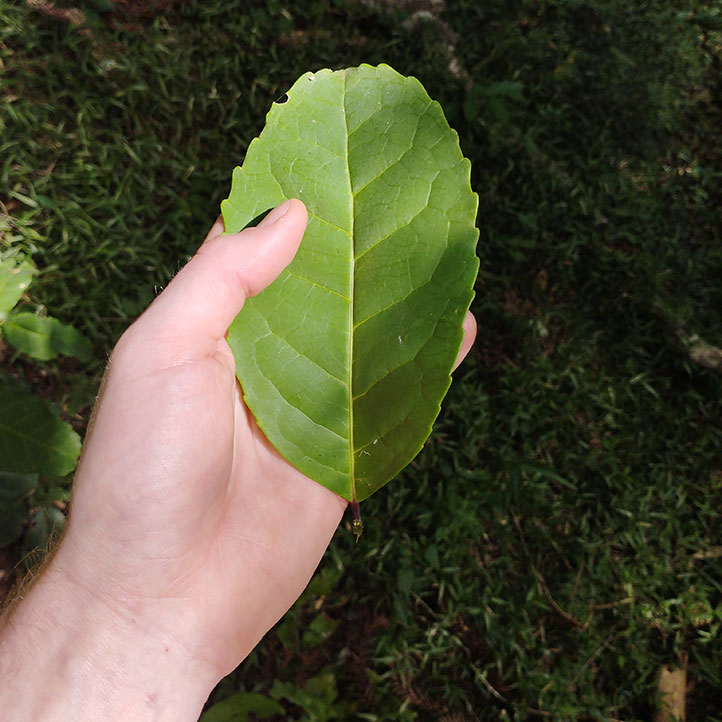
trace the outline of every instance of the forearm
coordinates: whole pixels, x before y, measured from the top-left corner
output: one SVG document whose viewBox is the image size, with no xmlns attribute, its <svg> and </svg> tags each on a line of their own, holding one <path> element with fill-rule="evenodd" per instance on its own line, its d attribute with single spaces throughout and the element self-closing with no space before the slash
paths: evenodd
<svg viewBox="0 0 722 722">
<path fill-rule="evenodd" d="M 51 564 L 20 601 L 0 621 L 0 718 L 5 722 L 24 722 L 41 719 L 45 722 L 115 720 L 134 722 L 197 720 L 215 680 L 193 663 L 183 648 L 148 629 L 150 618 L 129 619 L 115 614 L 106 603 L 69 581 Z"/>
</svg>

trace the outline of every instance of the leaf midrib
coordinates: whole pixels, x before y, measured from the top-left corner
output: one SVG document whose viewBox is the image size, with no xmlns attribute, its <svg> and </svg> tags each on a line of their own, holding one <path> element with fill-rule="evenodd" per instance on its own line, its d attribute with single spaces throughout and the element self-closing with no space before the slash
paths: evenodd
<svg viewBox="0 0 722 722">
<path fill-rule="evenodd" d="M 349 129 L 346 108 L 347 71 L 343 71 L 343 83 L 342 108 L 345 125 L 345 149 L 344 154 L 346 166 L 348 188 L 351 249 L 349 255 L 350 275 L 348 328 L 349 336 L 348 390 L 349 470 L 352 502 L 356 502 L 355 463 L 354 452 L 353 411 L 353 389 L 352 382 L 354 334 L 355 274 L 355 229 L 354 196 L 350 170 L 349 155 Z"/>
</svg>

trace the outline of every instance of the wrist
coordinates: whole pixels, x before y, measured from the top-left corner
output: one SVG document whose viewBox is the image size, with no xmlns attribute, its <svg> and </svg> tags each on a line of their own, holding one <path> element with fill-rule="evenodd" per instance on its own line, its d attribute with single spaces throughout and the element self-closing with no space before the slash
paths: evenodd
<svg viewBox="0 0 722 722">
<path fill-rule="evenodd" d="M 198 720 L 204 703 L 218 678 L 212 671 L 200 663 L 142 608 L 135 617 L 115 609 L 106 600 L 71 579 L 56 562 L 51 562 L 22 599 L 0 622 L 0 678 L 4 680 L 0 693 L 0 718 L 7 722 L 41 719 L 49 722 L 120 719 L 136 722 Z"/>
</svg>

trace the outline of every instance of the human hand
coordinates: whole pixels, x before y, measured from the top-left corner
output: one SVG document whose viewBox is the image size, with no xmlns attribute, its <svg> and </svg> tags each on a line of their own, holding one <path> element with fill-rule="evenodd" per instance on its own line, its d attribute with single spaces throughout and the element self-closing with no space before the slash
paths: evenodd
<svg viewBox="0 0 722 722">
<path fill-rule="evenodd" d="M 198 253 L 122 337 L 114 352 L 74 485 L 69 528 L 56 562 L 82 587 L 92 588 L 125 616 L 148 616 L 148 632 L 179 641 L 191 656 L 210 666 L 219 678 L 231 671 L 299 596 L 318 563 L 342 515 L 346 502 L 294 469 L 272 448 L 244 405 L 236 382 L 234 360 L 224 334 L 246 298 L 263 290 L 293 258 L 306 226 L 306 210 L 298 200 L 277 208 L 259 227 L 225 237 L 218 221 Z"/>
<path fill-rule="evenodd" d="M 86 710 L 96 671 L 117 682 L 102 686 L 105 718 L 112 718 L 113 700 L 125 710 L 122 719 L 195 719 L 215 682 L 233 669 L 299 596 L 316 567 L 342 515 L 346 502 L 294 469 L 271 447 L 242 401 L 225 332 L 246 298 L 263 290 L 293 258 L 306 225 L 304 204 L 294 200 L 280 206 L 258 227 L 225 237 L 219 220 L 196 255 L 122 337 L 112 355 L 76 475 L 68 529 L 57 554 L 14 617 L 16 627 L 42 625 L 42 611 L 50 596 L 56 601 L 54 626 L 61 631 L 75 630 L 74 641 L 60 637 L 56 647 L 80 644 L 81 658 L 65 660 L 86 686 L 82 700 Z M 469 316 L 461 359 L 473 342 L 475 325 Z M 42 719 L 85 719 L 76 708 L 67 715 Z M 133 699 L 148 716 L 130 715 Z M 78 642 L 78 620 L 83 620 L 83 631 Z"/>
</svg>

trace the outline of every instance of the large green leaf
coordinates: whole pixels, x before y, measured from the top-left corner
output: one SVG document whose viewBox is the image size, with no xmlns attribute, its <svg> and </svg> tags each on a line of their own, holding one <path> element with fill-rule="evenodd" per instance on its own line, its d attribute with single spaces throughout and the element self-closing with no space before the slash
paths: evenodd
<svg viewBox="0 0 722 722">
<path fill-rule="evenodd" d="M 17 262 L 13 257 L 0 261 L 0 324 L 4 321 L 8 314 L 16 304 L 30 284 L 35 270 L 31 264 L 25 261 Z"/>
<path fill-rule="evenodd" d="M 450 373 L 462 341 L 462 322 L 471 301 L 479 262 L 475 256 L 477 196 L 470 189 L 470 163 L 461 153 L 456 133 L 449 128 L 439 104 L 431 100 L 417 79 L 402 77 L 388 66 L 364 67 L 305 74 L 270 110 L 264 132 L 250 144 L 243 166 L 234 170 L 230 197 L 221 205 L 227 232 L 236 232 L 266 210 L 293 196 L 305 201 L 310 217 L 302 245 L 292 264 L 269 288 L 246 304 L 230 329 L 229 338 L 246 401 L 270 441 L 296 468 L 349 500 L 363 500 L 393 477 L 418 453 L 428 436 L 450 382 Z"/>
<path fill-rule="evenodd" d="M 27 518 L 26 499 L 31 496 L 37 487 L 38 479 L 37 474 L 22 474 L 0 471 L 0 548 L 17 540 L 22 534 Z"/>
<path fill-rule="evenodd" d="M 58 418 L 51 405 L 42 399 L 8 387 L 0 386 L 0 468 L 6 471 L 24 473 L 37 473 L 46 478 L 60 477 L 71 472 L 75 467 L 81 448 L 81 439 L 70 425 Z"/>
<path fill-rule="evenodd" d="M 92 347 L 90 341 L 74 327 L 64 324 L 54 317 L 41 317 L 29 312 L 17 312 L 9 315 L 3 327 L 3 332 L 8 342 L 20 351 L 36 359 L 44 361 L 54 359 L 60 354 L 72 356 L 88 362 L 92 356 Z"/>
</svg>

